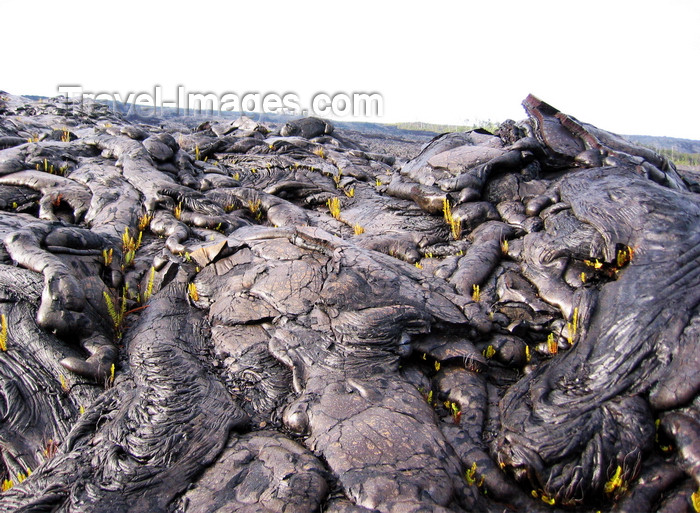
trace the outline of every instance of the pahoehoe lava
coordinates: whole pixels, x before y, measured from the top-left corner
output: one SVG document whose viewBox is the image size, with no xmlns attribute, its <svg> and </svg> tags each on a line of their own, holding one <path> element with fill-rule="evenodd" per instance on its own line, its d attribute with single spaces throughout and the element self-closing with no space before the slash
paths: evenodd
<svg viewBox="0 0 700 513">
<path fill-rule="evenodd" d="M 700 186 L 658 154 L 563 113 L 531 95 L 523 102 L 528 119 L 503 123 L 495 134 L 483 130 L 439 135 L 423 144 L 373 137 L 312 117 L 277 126 L 249 119 L 163 120 L 157 126 L 118 115 L 100 103 L 59 98 L 37 101 L 1 93 L 0 104 L 0 510 L 11 512 L 412 512 L 593 511 L 657 512 L 698 511 L 700 478 Z"/>
</svg>

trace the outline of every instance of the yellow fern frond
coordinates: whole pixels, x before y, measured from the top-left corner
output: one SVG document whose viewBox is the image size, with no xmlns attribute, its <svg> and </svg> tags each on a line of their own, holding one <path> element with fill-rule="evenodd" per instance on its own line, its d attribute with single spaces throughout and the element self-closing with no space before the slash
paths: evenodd
<svg viewBox="0 0 700 513">
<path fill-rule="evenodd" d="M 333 218 L 340 220 L 341 212 L 341 208 L 340 199 L 336 197 L 327 200 L 327 205 L 330 213 Z"/>
<path fill-rule="evenodd" d="M 199 296 L 196 284 L 192 282 L 188 284 L 188 292 L 190 299 L 194 302 L 198 301 L 199 300 Z"/>
<path fill-rule="evenodd" d="M 5 314 L 0 314 L 0 350 L 4 352 L 7 350 L 8 328 L 7 323 L 7 319 Z"/>
<path fill-rule="evenodd" d="M 472 298 L 474 302 L 479 302 L 481 298 L 480 287 L 479 285 L 473 285 L 473 289 Z"/>
</svg>

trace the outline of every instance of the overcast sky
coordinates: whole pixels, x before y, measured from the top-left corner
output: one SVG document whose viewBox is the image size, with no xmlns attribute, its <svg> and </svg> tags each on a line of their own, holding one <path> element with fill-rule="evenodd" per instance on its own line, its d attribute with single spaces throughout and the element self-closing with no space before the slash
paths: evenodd
<svg viewBox="0 0 700 513">
<path fill-rule="evenodd" d="M 178 84 L 190 91 L 224 93 L 296 93 L 303 101 L 318 93 L 379 92 L 384 98 L 384 115 L 378 122 L 411 121 L 462 123 L 468 119 L 523 119 L 522 100 L 529 92 L 581 120 L 618 133 L 660 135 L 700 139 L 700 103 L 698 99 L 700 40 L 700 3 L 696 0 L 515 1 L 407 2 L 357 1 L 349 2 L 316 1 L 214 2 L 202 0 L 180 7 L 174 2 L 107 2 L 1 1 L 3 54 L 0 64 L 0 88 L 14 94 L 56 95 L 58 85 L 76 84 L 91 92 L 151 92 L 156 84 L 174 98 Z"/>
</svg>

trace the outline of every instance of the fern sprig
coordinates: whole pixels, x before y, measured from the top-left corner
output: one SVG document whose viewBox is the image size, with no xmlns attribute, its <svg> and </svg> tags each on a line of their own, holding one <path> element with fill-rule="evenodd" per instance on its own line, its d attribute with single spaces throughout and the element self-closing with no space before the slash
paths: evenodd
<svg viewBox="0 0 700 513">
<path fill-rule="evenodd" d="M 150 270 L 149 278 L 147 283 L 146 290 L 143 297 L 144 302 L 148 301 L 152 295 L 156 270 L 153 265 Z"/>
<path fill-rule="evenodd" d="M 7 350 L 8 328 L 7 323 L 7 319 L 5 314 L 0 314 L 0 350 L 4 352 Z"/>
</svg>

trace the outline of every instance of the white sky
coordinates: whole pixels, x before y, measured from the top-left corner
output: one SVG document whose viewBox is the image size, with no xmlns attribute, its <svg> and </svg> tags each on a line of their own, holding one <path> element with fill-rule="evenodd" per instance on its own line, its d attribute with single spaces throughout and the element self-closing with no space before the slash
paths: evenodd
<svg viewBox="0 0 700 513">
<path fill-rule="evenodd" d="M 86 91 L 147 92 L 159 84 L 172 99 L 179 84 L 192 92 L 297 93 L 304 103 L 318 92 L 377 92 L 383 94 L 385 111 L 378 122 L 415 121 L 462 123 L 467 119 L 524 119 L 521 101 L 529 92 L 581 120 L 618 133 L 660 135 L 700 139 L 700 102 L 698 98 L 700 41 L 700 3 L 696 0 L 589 0 L 584 2 L 515 0 L 410 3 L 375 0 L 346 2 L 314 1 L 215 2 L 203 0 L 179 6 L 178 2 L 18 1 L 1 1 L 3 54 L 0 64 L 0 88 L 14 94 L 56 95 L 58 84 L 80 84 Z"/>
</svg>

